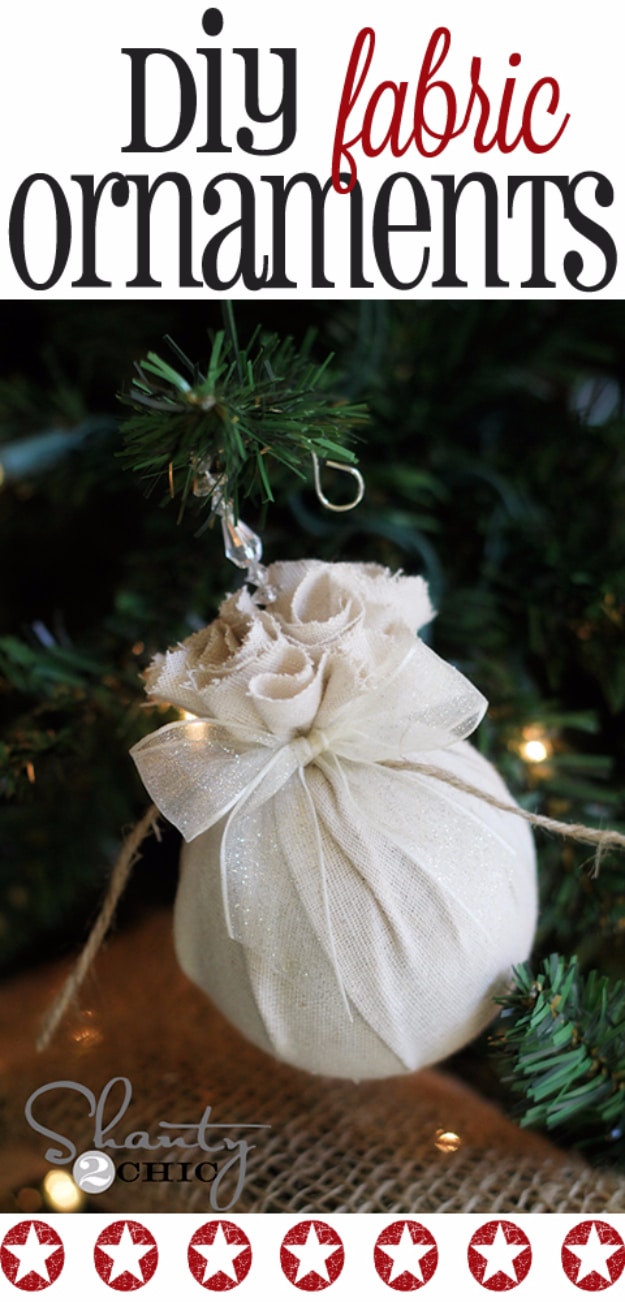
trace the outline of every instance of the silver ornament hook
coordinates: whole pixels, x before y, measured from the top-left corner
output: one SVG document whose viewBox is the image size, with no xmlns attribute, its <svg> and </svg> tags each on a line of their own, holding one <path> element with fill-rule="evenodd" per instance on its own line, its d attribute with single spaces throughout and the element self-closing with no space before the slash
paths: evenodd
<svg viewBox="0 0 625 1302">
<path fill-rule="evenodd" d="M 348 464 L 329 460 L 324 463 L 325 467 L 330 468 L 349 475 L 357 482 L 356 494 L 352 500 L 344 504 L 336 504 L 331 502 L 324 493 L 321 484 L 321 474 L 319 460 L 316 453 L 312 453 L 315 489 L 319 501 L 326 509 L 336 512 L 345 512 L 353 509 L 362 501 L 365 490 L 365 483 L 361 472 L 355 467 Z"/>
</svg>

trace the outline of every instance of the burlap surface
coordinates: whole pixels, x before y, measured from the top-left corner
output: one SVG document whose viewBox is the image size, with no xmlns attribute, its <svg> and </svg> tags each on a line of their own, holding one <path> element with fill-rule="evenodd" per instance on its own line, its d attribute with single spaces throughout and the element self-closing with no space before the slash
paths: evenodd
<svg viewBox="0 0 625 1302">
<path fill-rule="evenodd" d="M 4 986 L 0 994 L 1 1122 L 0 1196 L 40 1180 L 49 1166 L 44 1155 L 50 1141 L 32 1131 L 23 1117 L 26 1098 L 42 1084 L 60 1079 L 78 1081 L 98 1094 L 112 1076 L 127 1076 L 133 1084 L 133 1102 L 112 1134 L 121 1141 L 131 1131 L 146 1130 L 154 1138 L 162 1120 L 197 1123 L 208 1103 L 213 1123 L 264 1124 L 271 1128 L 257 1132 L 242 1191 L 235 1204 L 237 1212 L 617 1212 L 625 1210 L 625 1178 L 600 1172 L 535 1135 L 520 1130 L 492 1106 L 441 1070 L 359 1085 L 305 1075 L 273 1061 L 243 1041 L 178 970 L 172 951 L 170 915 L 157 913 L 110 941 L 82 991 L 79 1009 L 70 1015 L 45 1054 L 35 1055 L 33 1045 L 44 1012 L 68 969 L 64 964 L 42 969 Z M 124 1185 L 119 1179 L 93 1203 L 96 1211 L 211 1211 L 209 1186 L 196 1179 L 167 1183 L 141 1178 Z M 37 1112 L 44 1124 L 71 1138 L 79 1152 L 93 1147 L 93 1126 L 83 1097 L 55 1090 Z M 115 1160 L 152 1158 L 197 1161 L 204 1155 L 197 1151 L 114 1152 Z M 227 1202 L 228 1186 L 224 1179 L 220 1199 Z"/>
</svg>

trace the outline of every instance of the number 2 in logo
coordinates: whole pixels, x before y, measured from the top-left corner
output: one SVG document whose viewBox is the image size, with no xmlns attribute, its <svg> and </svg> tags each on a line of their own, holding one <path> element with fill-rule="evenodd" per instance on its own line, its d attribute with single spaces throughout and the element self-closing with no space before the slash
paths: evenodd
<svg viewBox="0 0 625 1302">
<path fill-rule="evenodd" d="M 105 1192 L 112 1184 L 116 1175 L 116 1170 L 114 1164 L 108 1155 L 98 1150 L 83 1152 L 75 1160 L 72 1171 L 74 1181 L 83 1192 L 93 1195 Z"/>
</svg>

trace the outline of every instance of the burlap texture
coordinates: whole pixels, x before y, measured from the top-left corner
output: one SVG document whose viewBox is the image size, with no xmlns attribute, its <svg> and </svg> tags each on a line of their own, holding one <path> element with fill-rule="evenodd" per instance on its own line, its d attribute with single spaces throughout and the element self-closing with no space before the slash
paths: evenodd
<svg viewBox="0 0 625 1302">
<path fill-rule="evenodd" d="M 66 973 L 66 965 L 44 968 L 5 986 L 0 996 L 0 1034 L 2 1069 L 0 1198 L 6 1207 L 9 1192 L 40 1180 L 48 1166 L 44 1156 L 48 1141 L 28 1128 L 23 1114 L 26 1097 L 44 1083 L 63 1078 L 81 1082 L 98 1093 L 112 1076 L 128 1076 L 135 1095 L 126 1116 L 114 1132 L 121 1138 L 131 1130 L 157 1132 L 159 1120 L 196 1122 L 210 1102 L 213 1122 L 268 1123 L 272 1129 L 259 1132 L 236 1212 L 387 1212 L 617 1212 L 625 1210 L 625 1178 L 600 1172 L 535 1135 L 521 1131 L 492 1106 L 440 1070 L 358 1084 L 305 1075 L 275 1062 L 241 1039 L 179 971 L 173 957 L 170 914 L 158 913 L 109 942 L 81 995 L 81 1008 L 70 1016 L 47 1053 L 36 1056 L 33 1047 L 43 1013 Z M 93 1202 L 96 1211 L 210 1211 L 208 1186 L 200 1183 L 116 1182 Z M 83 1099 L 57 1092 L 39 1112 L 45 1124 L 71 1136 L 79 1151 L 93 1147 L 93 1128 Z M 168 1156 L 136 1152 L 115 1153 L 116 1160 Z M 460 1138 L 456 1151 L 444 1151 L 457 1141 L 440 1137 L 450 1133 Z M 202 1155 L 196 1150 L 185 1155 L 195 1161 Z"/>
</svg>

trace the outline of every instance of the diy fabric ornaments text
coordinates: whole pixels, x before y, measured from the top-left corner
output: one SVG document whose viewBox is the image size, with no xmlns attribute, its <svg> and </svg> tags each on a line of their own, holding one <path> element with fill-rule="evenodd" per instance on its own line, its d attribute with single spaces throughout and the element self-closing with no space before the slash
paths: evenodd
<svg viewBox="0 0 625 1302">
<path fill-rule="evenodd" d="M 463 136 L 481 164 L 483 154 L 545 155 L 559 145 L 569 124 L 557 78 L 547 74 L 528 84 L 519 52 L 509 54 L 503 88 L 490 84 L 480 57 L 475 56 L 456 86 L 446 70 L 453 37 L 448 27 L 435 28 L 415 69 L 415 85 L 383 76 L 374 67 L 376 33 L 364 27 L 355 39 L 338 95 L 333 141 L 328 140 L 328 180 L 306 170 L 249 177 L 250 159 L 287 153 L 298 139 L 297 50 L 291 47 L 233 47 L 229 59 L 216 41 L 224 25 L 219 9 L 206 10 L 201 23 L 211 44 L 198 48 L 199 70 L 177 50 L 155 46 L 122 49 L 130 68 L 130 137 L 121 154 L 170 155 L 185 145 L 212 159 L 242 155 L 243 171 L 220 165 L 197 192 L 184 170 L 166 170 L 157 175 L 114 169 L 101 176 L 74 173 L 66 181 L 45 170 L 31 173 L 18 187 L 10 209 L 9 246 L 17 277 L 32 291 L 49 291 L 68 279 L 72 288 L 107 291 L 121 284 L 137 291 L 167 286 L 173 258 L 177 287 L 186 290 L 281 292 L 303 288 L 373 290 L 381 283 L 400 293 L 427 286 L 445 291 L 518 288 L 543 291 L 567 285 L 581 292 L 598 292 L 612 281 L 618 264 L 615 243 L 595 211 L 610 208 L 615 194 L 608 176 L 590 168 L 571 176 L 558 173 L 495 176 L 481 169 L 458 175 L 446 169 L 425 178 L 421 160 L 441 157 L 452 142 Z M 243 125 L 231 130 L 224 117 L 224 88 L 235 74 L 243 80 Z M 357 172 L 365 159 L 403 159 L 402 170 L 387 173 L 371 195 Z M 154 78 L 165 70 L 171 94 L 164 106 Z M 467 231 L 483 256 L 465 250 Z M 303 249 L 302 228 L 310 230 L 309 244 Z M 521 257 L 524 271 L 509 270 Z"/>
</svg>

